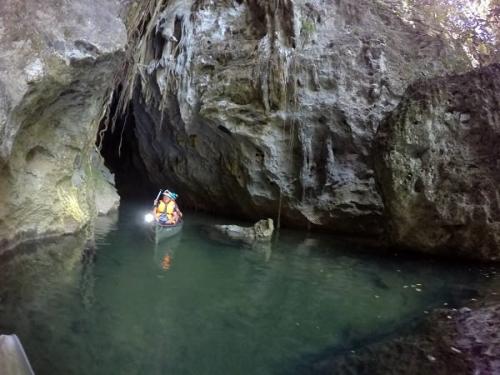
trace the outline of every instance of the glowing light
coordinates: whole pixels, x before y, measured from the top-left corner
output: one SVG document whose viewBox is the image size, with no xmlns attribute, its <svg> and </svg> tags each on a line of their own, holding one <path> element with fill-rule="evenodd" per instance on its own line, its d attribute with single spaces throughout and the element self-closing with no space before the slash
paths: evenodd
<svg viewBox="0 0 500 375">
<path fill-rule="evenodd" d="M 149 213 L 145 215 L 144 219 L 146 223 L 151 223 L 154 221 L 154 217 L 153 214 Z"/>
</svg>

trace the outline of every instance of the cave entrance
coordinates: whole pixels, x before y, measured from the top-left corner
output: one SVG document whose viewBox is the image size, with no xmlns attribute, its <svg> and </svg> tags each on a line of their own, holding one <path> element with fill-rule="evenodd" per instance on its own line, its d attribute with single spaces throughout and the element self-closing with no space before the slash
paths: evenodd
<svg viewBox="0 0 500 375">
<path fill-rule="evenodd" d="M 109 110 L 109 115 L 101 122 L 97 138 L 97 144 L 104 159 L 106 167 L 115 175 L 115 183 L 118 193 L 123 200 L 142 200 L 149 199 L 156 194 L 156 189 L 150 180 L 144 163 L 140 156 L 138 143 L 136 135 L 136 123 L 132 104 L 129 104 L 126 110 L 123 114 L 118 113 L 116 98 L 111 104 Z M 114 98 L 120 97 L 115 93 Z"/>
</svg>

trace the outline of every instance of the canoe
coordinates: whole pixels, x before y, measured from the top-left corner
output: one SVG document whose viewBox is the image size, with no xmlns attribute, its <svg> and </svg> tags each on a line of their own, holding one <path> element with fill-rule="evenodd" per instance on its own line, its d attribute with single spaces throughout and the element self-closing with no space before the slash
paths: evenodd
<svg viewBox="0 0 500 375">
<path fill-rule="evenodd" d="M 182 229 L 183 225 L 183 221 L 182 220 L 177 223 L 173 225 L 163 225 L 157 222 L 154 222 L 154 233 L 155 243 L 157 243 L 162 240 L 168 238 L 169 238 L 179 233 Z"/>
<path fill-rule="evenodd" d="M 0 373 L 3 374 L 30 375 L 34 375 L 34 373 L 21 343 L 19 339 L 16 335 L 0 335 Z"/>
</svg>

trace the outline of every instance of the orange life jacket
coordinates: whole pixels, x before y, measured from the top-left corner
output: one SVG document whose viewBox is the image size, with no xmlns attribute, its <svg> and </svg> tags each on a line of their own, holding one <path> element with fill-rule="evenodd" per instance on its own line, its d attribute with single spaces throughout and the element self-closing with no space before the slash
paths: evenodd
<svg viewBox="0 0 500 375">
<path fill-rule="evenodd" d="M 165 204 L 165 202 L 161 200 L 157 207 L 156 211 L 156 215 L 158 218 L 161 214 L 165 213 L 168 220 L 173 220 L 175 211 L 176 205 L 175 201 L 171 200 L 169 202 Z"/>
</svg>

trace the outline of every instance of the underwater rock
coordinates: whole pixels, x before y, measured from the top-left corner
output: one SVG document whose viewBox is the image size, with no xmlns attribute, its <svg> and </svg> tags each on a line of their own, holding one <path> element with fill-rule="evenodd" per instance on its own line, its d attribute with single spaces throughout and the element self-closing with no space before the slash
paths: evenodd
<svg viewBox="0 0 500 375">
<path fill-rule="evenodd" d="M 318 362 L 311 369 L 312 373 L 375 375 L 416 375 L 425 374 L 448 375 L 462 374 L 466 375 L 485 374 L 500 374 L 500 337 L 497 332 L 500 325 L 500 305 L 497 301 L 467 309 L 443 309 L 435 311 L 420 327 L 420 333 L 413 334 L 382 342 L 373 344 L 365 348 Z"/>
</svg>

